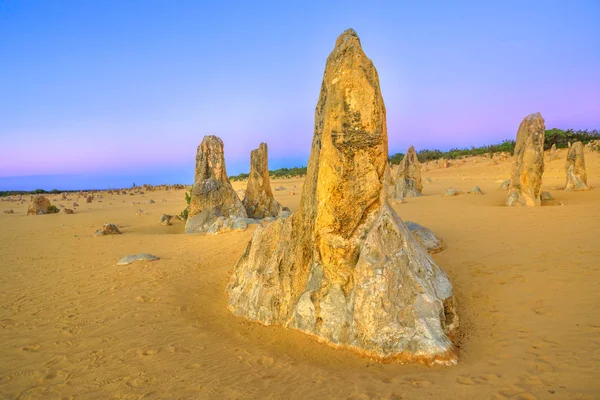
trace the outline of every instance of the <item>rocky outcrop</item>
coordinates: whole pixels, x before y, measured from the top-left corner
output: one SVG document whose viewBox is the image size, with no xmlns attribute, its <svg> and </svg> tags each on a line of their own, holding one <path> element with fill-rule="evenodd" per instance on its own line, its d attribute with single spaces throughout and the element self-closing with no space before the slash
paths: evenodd
<svg viewBox="0 0 600 400">
<path fill-rule="evenodd" d="M 457 361 L 451 338 L 458 324 L 454 304 L 452 286 L 447 276 L 414 238 L 387 201 L 386 169 L 388 156 L 386 114 L 375 67 L 363 52 L 359 39 L 352 29 L 338 37 L 334 50 L 328 58 L 315 117 L 315 131 L 299 210 L 287 219 L 277 219 L 264 227 L 258 226 L 251 241 L 236 266 L 227 289 L 230 299 L 229 308 L 234 314 L 269 325 L 276 324 L 301 330 L 332 346 L 348 348 L 375 359 L 404 362 L 451 363 Z"/>
<path fill-rule="evenodd" d="M 565 168 L 566 170 L 566 184 L 564 189 L 575 191 L 588 189 L 587 184 L 587 176 L 584 155 L 584 148 L 582 142 L 579 141 L 572 144 L 568 151 Z"/>
<path fill-rule="evenodd" d="M 261 143 L 257 149 L 251 151 L 251 158 L 249 178 L 243 202 L 247 214 L 249 218 L 260 219 L 267 217 L 275 217 L 279 215 L 284 208 L 275 200 L 271 189 L 268 165 L 268 149 L 266 143 Z"/>
<path fill-rule="evenodd" d="M 49 199 L 42 195 L 35 195 L 32 199 L 27 211 L 27 215 L 41 215 L 55 212 Z"/>
<path fill-rule="evenodd" d="M 185 233 L 219 233 L 232 230 L 227 228 L 233 226 L 237 218 L 246 218 L 247 214 L 240 200 L 227 177 L 225 165 L 223 143 L 221 139 L 215 136 L 205 136 L 197 151 L 195 177 L 195 182 L 191 190 L 191 197 L 188 217 L 185 229 Z"/>
<path fill-rule="evenodd" d="M 421 196 L 423 187 L 421 176 L 421 166 L 417 156 L 417 154 L 413 146 L 410 146 L 402 160 L 399 166 L 395 181 L 394 190 L 391 197 L 397 199 L 402 199 L 406 197 L 414 197 Z"/>
<path fill-rule="evenodd" d="M 506 203 L 507 206 L 521 205 L 522 206 L 536 206 L 541 205 L 540 194 L 544 169 L 544 152 L 543 148 L 544 144 L 545 126 L 544 120 L 540 113 L 535 113 L 526 117 L 521 123 L 517 133 L 511 181 L 509 188 L 509 196 Z"/>
</svg>

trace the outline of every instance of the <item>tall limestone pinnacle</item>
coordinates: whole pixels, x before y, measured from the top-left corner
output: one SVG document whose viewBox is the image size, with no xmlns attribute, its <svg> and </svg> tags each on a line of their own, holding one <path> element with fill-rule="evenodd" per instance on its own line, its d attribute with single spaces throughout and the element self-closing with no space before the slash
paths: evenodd
<svg viewBox="0 0 600 400">
<path fill-rule="evenodd" d="M 190 207 L 185 229 L 185 233 L 217 233 L 233 229 L 237 219 L 248 217 L 240 200 L 228 179 L 225 166 L 223 141 L 219 138 L 213 135 L 204 137 L 197 150 L 195 176 L 195 181 L 191 191 Z"/>
<path fill-rule="evenodd" d="M 327 61 L 315 118 L 315 132 L 299 210 L 286 220 L 277 220 L 264 227 L 258 227 L 244 253 L 236 265 L 227 289 L 230 299 L 229 308 L 234 314 L 269 325 L 276 324 L 294 328 L 316 336 L 319 340 L 336 347 L 346 347 L 377 360 L 453 363 L 457 357 L 450 339 L 458 325 L 451 283 L 446 275 L 415 240 L 399 217 L 388 204 L 386 178 L 388 148 L 387 143 L 386 112 L 375 67 L 363 52 L 358 35 L 351 28 L 341 35 Z"/>
<path fill-rule="evenodd" d="M 270 179 L 268 167 L 268 149 L 266 143 L 261 143 L 257 149 L 251 151 L 251 161 L 250 170 L 247 187 L 243 203 L 249 218 L 261 219 L 267 217 L 278 217 L 284 208 L 274 199 L 270 183 Z"/>
<path fill-rule="evenodd" d="M 517 134 L 514 152 L 514 158 L 512 174 L 509 189 L 509 196 L 506 203 L 507 206 L 537 206 L 541 205 L 540 195 L 542 182 L 542 177 L 544 170 L 544 150 L 545 122 L 540 113 L 534 113 L 524 118 L 519 127 Z"/>
<path fill-rule="evenodd" d="M 567 155 L 565 167 L 566 173 L 566 181 L 565 190 L 587 190 L 587 176 L 585 164 L 584 149 L 582 142 L 579 141 L 574 143 L 569 147 Z"/>
<path fill-rule="evenodd" d="M 421 167 L 414 147 L 410 146 L 402 160 L 399 166 L 394 188 L 391 198 L 402 199 L 405 197 L 417 197 L 422 195 L 423 186 L 421 178 Z"/>
</svg>

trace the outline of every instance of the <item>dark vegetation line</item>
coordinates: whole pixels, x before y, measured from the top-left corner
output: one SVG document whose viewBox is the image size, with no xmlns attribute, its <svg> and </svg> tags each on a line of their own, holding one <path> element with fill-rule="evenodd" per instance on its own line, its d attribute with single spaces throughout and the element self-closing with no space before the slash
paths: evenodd
<svg viewBox="0 0 600 400">
<path fill-rule="evenodd" d="M 490 154 L 501 152 L 513 153 L 515 145 L 515 140 L 504 140 L 502 143 L 479 147 L 463 148 L 462 149 L 456 148 L 445 151 L 424 149 L 417 153 L 420 162 L 425 162 L 443 158 L 448 159 L 456 159 L 471 156 Z M 576 131 L 571 129 L 566 130 L 556 129 L 550 129 L 545 132 L 544 150 L 549 150 L 554 144 L 558 148 L 567 148 L 569 142 L 581 141 L 584 145 L 594 140 L 600 140 L 600 131 L 596 130 L 580 130 Z M 269 171 L 271 179 L 300 177 L 306 174 L 307 167 L 295 167 L 291 168 L 282 168 Z M 57 190 L 47 191 L 40 189 L 33 191 L 0 191 L 0 197 L 5 196 L 24 194 L 53 194 L 65 192 L 79 192 L 79 190 Z M 397 153 L 389 157 L 390 164 L 399 164 L 404 156 L 404 153 Z M 228 178 L 232 181 L 248 180 L 249 173 L 242 173 Z"/>
</svg>

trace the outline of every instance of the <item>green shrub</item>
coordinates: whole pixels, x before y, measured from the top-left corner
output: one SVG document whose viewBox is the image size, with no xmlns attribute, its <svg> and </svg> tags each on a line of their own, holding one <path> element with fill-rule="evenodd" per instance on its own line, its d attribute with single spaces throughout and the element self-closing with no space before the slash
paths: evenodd
<svg viewBox="0 0 600 400">
<path fill-rule="evenodd" d="M 54 205 L 49 205 L 47 213 L 50 214 L 54 213 L 58 213 L 61 211 Z"/>
</svg>

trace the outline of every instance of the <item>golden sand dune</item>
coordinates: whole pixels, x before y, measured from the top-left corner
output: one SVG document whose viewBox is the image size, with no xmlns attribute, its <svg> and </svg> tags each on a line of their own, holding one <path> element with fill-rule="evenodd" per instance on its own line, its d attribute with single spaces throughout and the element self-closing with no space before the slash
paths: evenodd
<svg viewBox="0 0 600 400">
<path fill-rule="evenodd" d="M 433 181 L 424 185 L 423 196 L 393 206 L 402 219 L 424 224 L 445 240 L 448 248 L 432 257 L 451 277 L 458 303 L 461 326 L 459 330 L 460 359 L 455 367 L 431 367 L 376 363 L 347 351 L 333 349 L 300 332 L 275 326 L 267 327 L 230 315 L 224 286 L 255 228 L 219 235 L 183 235 L 184 223 L 175 220 L 172 226 L 159 225 L 162 213 L 178 214 L 185 206 L 184 190 L 156 191 L 134 196 L 104 195 L 102 202 L 50 197 L 53 204 L 80 204 L 73 215 L 26 216 L 27 204 L 0 202 L 0 210 L 12 208 L 15 214 L 0 213 L 0 344 L 0 398 L 39 399 L 222 399 L 550 399 L 592 399 L 600 397 L 600 188 L 600 164 L 600 154 L 586 151 L 589 192 L 563 192 L 565 150 L 560 150 L 558 160 L 547 161 L 543 189 L 553 194 L 555 206 L 524 208 L 503 207 L 507 194 L 496 181 L 510 178 L 511 159 L 497 163 L 481 157 L 453 163 L 448 169 L 426 168 L 421 173 Z M 299 204 L 302 180 L 273 180 L 275 199 L 295 212 Z M 158 261 L 115 265 L 122 256 L 147 252 L 162 258 Z M 105 221 L 119 225 L 123 235 L 92 237 Z M 449 186 L 464 193 L 451 198 L 442 195 Z M 484 191 L 483 196 L 465 194 L 476 185 Z M 234 182 L 235 189 L 245 188 L 244 182 Z"/>
</svg>

